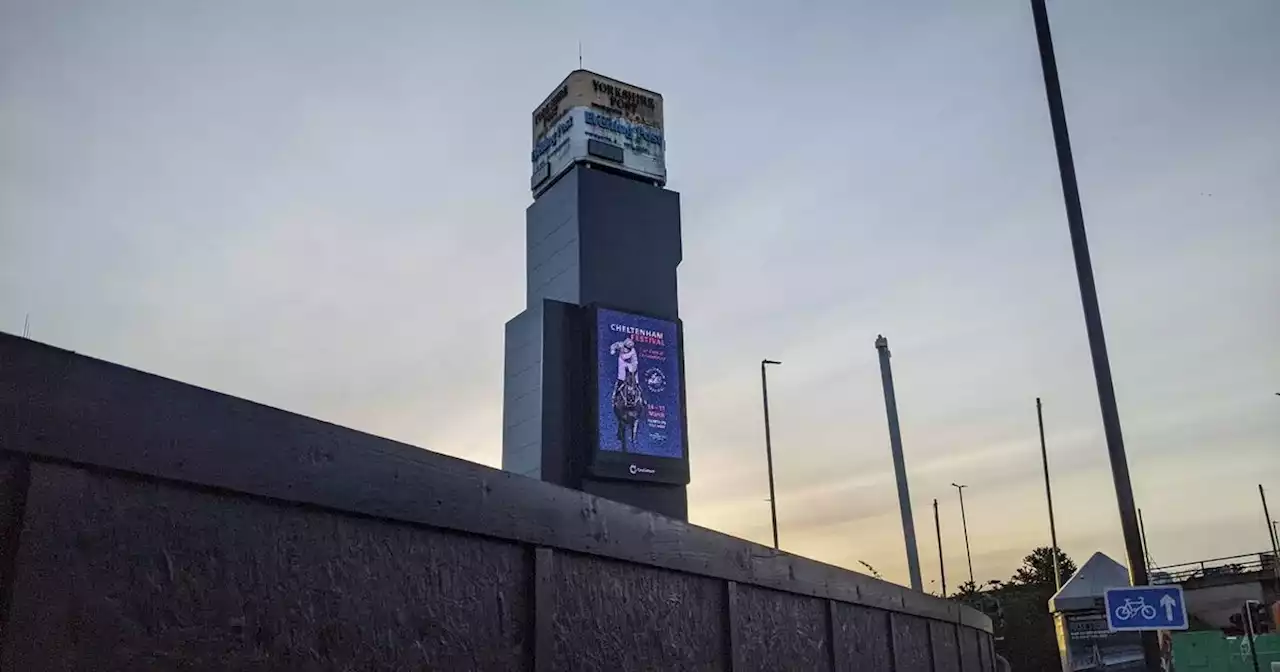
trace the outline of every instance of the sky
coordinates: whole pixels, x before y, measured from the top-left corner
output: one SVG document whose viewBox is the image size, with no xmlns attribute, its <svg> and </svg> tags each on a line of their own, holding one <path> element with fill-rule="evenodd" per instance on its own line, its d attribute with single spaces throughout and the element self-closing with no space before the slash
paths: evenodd
<svg viewBox="0 0 1280 672">
<path fill-rule="evenodd" d="M 651 2 L 637 8 L 587 1 L 429 3 L 406 0 L 102 0 L 0 0 L 0 330 L 21 334 L 28 315 L 35 340 L 496 467 L 501 463 L 502 324 L 524 308 L 524 209 L 530 204 L 528 115 L 583 55 L 585 67 L 664 94 L 669 188 L 681 193 L 684 237 L 680 306 L 685 325 L 692 523 L 767 544 L 771 537 L 757 363 L 771 357 L 770 394 L 780 539 L 785 550 L 906 583 L 906 565 L 874 338 L 889 338 L 925 587 L 937 591 L 938 563 L 931 504 L 937 498 L 950 586 L 967 575 L 956 483 L 963 483 L 975 578 L 1006 580 L 1029 550 L 1049 542 L 1034 402 L 1042 396 L 1061 547 L 1079 562 L 1100 550 L 1123 562 L 1123 548 L 1028 2 L 872 2 L 847 0 Z M 1268 545 L 1256 484 L 1267 484 L 1280 519 L 1280 85 L 1280 4 L 1274 0 L 1053 0 L 1050 13 L 1132 482 L 1156 565 L 1260 551 Z"/>
</svg>

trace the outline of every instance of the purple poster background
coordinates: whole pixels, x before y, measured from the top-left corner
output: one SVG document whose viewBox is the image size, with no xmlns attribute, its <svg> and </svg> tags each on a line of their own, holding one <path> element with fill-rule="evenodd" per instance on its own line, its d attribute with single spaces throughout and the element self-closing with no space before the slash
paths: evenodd
<svg viewBox="0 0 1280 672">
<path fill-rule="evenodd" d="M 679 331 L 674 322 L 603 309 L 597 311 L 596 333 L 598 426 L 599 450 L 671 458 L 683 458 L 685 453 L 680 368 Z"/>
</svg>

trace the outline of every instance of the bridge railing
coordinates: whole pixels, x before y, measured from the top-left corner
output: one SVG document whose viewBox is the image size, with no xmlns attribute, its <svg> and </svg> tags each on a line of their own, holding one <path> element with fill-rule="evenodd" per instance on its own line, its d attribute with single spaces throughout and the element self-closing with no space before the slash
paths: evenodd
<svg viewBox="0 0 1280 672">
<path fill-rule="evenodd" d="M 1238 575 L 1273 570 L 1276 562 L 1274 553 L 1270 551 L 1214 558 L 1153 568 L 1150 572 L 1152 583 L 1165 584 L 1181 583 L 1191 579 Z"/>
</svg>

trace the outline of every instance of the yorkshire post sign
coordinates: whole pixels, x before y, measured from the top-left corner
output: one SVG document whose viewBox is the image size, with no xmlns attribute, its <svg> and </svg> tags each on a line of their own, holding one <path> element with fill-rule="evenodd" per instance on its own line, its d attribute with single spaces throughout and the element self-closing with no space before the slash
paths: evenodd
<svg viewBox="0 0 1280 672">
<path fill-rule="evenodd" d="M 534 144 L 553 130 L 570 109 L 580 107 L 595 109 L 630 122 L 641 124 L 661 132 L 663 128 L 663 99 L 660 94 L 585 70 L 580 69 L 569 74 L 537 107 L 532 114 L 532 140 Z"/>
<path fill-rule="evenodd" d="M 621 172 L 661 185 L 666 183 L 665 154 L 661 95 L 581 70 L 574 73 L 534 111 L 530 187 L 535 197 L 576 163 L 589 163 Z"/>
<path fill-rule="evenodd" d="M 680 330 L 677 322 L 602 308 L 595 310 L 594 362 L 595 366 L 595 447 L 593 463 L 597 475 L 678 483 L 687 482 L 684 399 Z"/>
</svg>

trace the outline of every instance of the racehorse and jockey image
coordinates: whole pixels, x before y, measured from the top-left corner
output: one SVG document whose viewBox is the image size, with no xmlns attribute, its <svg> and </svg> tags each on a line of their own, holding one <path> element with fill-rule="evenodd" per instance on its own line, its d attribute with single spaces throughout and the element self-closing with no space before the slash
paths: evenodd
<svg viewBox="0 0 1280 672">
<path fill-rule="evenodd" d="M 629 452 L 628 445 L 634 446 L 637 438 L 639 423 L 647 405 L 637 374 L 639 363 L 634 341 L 628 337 L 622 341 L 611 344 L 609 350 L 611 356 L 617 355 L 617 376 L 611 396 L 613 410 L 618 423 L 617 438 L 622 452 Z"/>
</svg>

